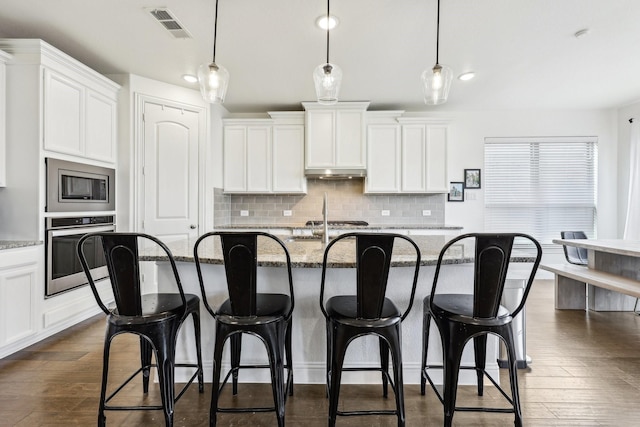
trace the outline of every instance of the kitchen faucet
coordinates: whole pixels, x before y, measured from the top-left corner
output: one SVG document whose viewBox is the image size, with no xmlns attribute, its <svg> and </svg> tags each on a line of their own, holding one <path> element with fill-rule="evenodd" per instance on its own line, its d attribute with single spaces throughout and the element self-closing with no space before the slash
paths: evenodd
<svg viewBox="0 0 640 427">
<path fill-rule="evenodd" d="M 328 225 L 328 197 L 327 192 L 324 192 L 323 205 L 322 211 L 323 219 L 323 242 L 325 245 L 328 244 L 329 240 Z"/>
</svg>

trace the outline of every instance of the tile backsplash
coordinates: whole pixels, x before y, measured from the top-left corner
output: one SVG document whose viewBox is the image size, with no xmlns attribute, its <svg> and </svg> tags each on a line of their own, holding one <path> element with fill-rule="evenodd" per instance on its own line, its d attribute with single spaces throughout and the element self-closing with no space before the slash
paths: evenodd
<svg viewBox="0 0 640 427">
<path fill-rule="evenodd" d="M 444 224 L 444 206 L 447 194 L 372 195 L 363 193 L 364 179 L 346 180 L 331 180 L 309 179 L 307 183 L 308 194 L 304 195 L 224 195 L 222 189 L 216 188 L 214 192 L 214 226 L 253 224 L 299 225 L 309 220 L 322 220 L 323 193 L 328 192 L 329 220 L 363 220 L 373 224 Z M 291 210 L 292 216 L 283 216 L 284 210 Z M 423 210 L 431 210 L 431 216 L 423 216 Z M 249 216 L 239 216 L 242 210 L 248 211 Z M 382 216 L 383 209 L 389 211 L 389 216 Z"/>
</svg>

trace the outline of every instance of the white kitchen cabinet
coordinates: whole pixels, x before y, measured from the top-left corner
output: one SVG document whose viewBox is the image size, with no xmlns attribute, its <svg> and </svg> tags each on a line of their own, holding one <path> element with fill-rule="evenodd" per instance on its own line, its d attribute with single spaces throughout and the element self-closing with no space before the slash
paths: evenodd
<svg viewBox="0 0 640 427">
<path fill-rule="evenodd" d="M 227 193 L 245 193 L 260 194 L 283 193 L 306 193 L 306 179 L 304 175 L 304 130 L 302 113 L 294 112 L 272 112 L 272 119 L 224 119 L 223 190 Z"/>
<path fill-rule="evenodd" d="M 368 126 L 367 131 L 367 150 L 368 154 L 367 171 L 367 176 L 365 182 L 365 192 L 376 193 L 397 193 L 401 191 L 401 163 L 400 159 L 401 155 L 401 126 L 397 124 L 373 124 Z"/>
<path fill-rule="evenodd" d="M 446 123 L 441 121 L 432 121 L 421 118 L 412 118 L 396 117 L 397 124 L 389 123 L 382 124 L 376 122 L 368 124 L 368 165 L 365 192 L 370 193 L 448 193 L 447 160 L 447 139 L 448 127 Z"/>
<path fill-rule="evenodd" d="M 88 90 L 86 94 L 86 115 L 85 138 L 85 156 L 90 158 L 107 162 L 115 162 L 116 157 L 117 131 L 117 103 L 116 99 L 105 96 L 99 92 Z"/>
<path fill-rule="evenodd" d="M 6 139 L 7 143 L 6 162 L 7 191 L 3 191 L 0 207 L 3 237 L 9 239 L 43 240 L 46 185 L 45 158 L 49 157 L 106 167 L 116 168 L 117 137 L 116 128 L 116 108 L 119 85 L 40 39 L 8 39 L 0 38 L 0 49 L 12 55 L 6 64 L 6 100 L 7 106 Z"/>
<path fill-rule="evenodd" d="M 38 330 L 37 316 L 38 312 L 37 301 L 43 296 L 38 294 L 39 284 L 42 280 L 40 260 L 42 255 L 42 245 L 39 246 L 1 250 L 0 264 L 0 347 L 8 346 L 37 334 Z"/>
<path fill-rule="evenodd" d="M 304 174 L 304 126 L 301 124 L 279 124 L 273 126 L 273 193 L 306 193 L 306 178 Z"/>
<path fill-rule="evenodd" d="M 71 76 L 71 72 L 66 74 L 49 69 L 44 69 L 43 107 L 44 129 L 44 146 L 46 150 L 114 163 L 116 151 L 116 105 L 115 92 L 107 95 L 92 89 L 89 85 L 80 83 Z"/>
<path fill-rule="evenodd" d="M 224 191 L 231 193 L 269 192 L 271 188 L 271 129 L 270 125 L 251 123 L 243 124 L 224 125 L 224 167 Z"/>
<path fill-rule="evenodd" d="M 365 115 L 369 102 L 346 102 L 333 105 L 325 105 L 309 102 L 302 102 L 305 109 L 305 168 L 310 169 L 364 169 L 366 165 L 366 146 Z"/>
<path fill-rule="evenodd" d="M 11 57 L 10 55 L 0 50 L 0 187 L 6 187 L 6 67 L 6 63 Z"/>
</svg>

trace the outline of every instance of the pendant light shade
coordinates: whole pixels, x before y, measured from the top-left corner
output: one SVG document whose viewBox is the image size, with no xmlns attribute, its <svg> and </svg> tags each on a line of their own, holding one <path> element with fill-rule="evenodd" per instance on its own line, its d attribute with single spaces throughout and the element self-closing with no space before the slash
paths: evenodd
<svg viewBox="0 0 640 427">
<path fill-rule="evenodd" d="M 216 103 L 220 104 L 224 102 L 225 97 L 229 81 L 229 73 L 225 68 L 213 62 L 213 63 L 200 65 L 198 71 L 198 78 L 202 95 L 205 100 L 210 103 Z"/>
<path fill-rule="evenodd" d="M 424 100 L 427 105 L 437 105 L 439 104 L 446 103 L 453 77 L 453 72 L 449 67 L 437 64 L 431 69 L 427 69 L 422 74 L 422 79 L 424 95 Z"/>
<path fill-rule="evenodd" d="M 453 73 L 450 68 L 439 64 L 439 31 L 440 9 L 440 0 L 438 0 L 437 7 L 437 28 L 436 51 L 436 65 L 431 69 L 425 70 L 422 74 L 422 82 L 424 94 L 424 100 L 427 105 L 438 105 L 446 102 L 448 97 L 449 92 L 453 78 Z"/>
<path fill-rule="evenodd" d="M 338 96 L 342 79 L 342 71 L 338 65 L 329 62 L 329 39 L 330 29 L 327 25 L 326 34 L 326 62 L 315 68 L 313 74 L 316 93 L 318 103 L 326 105 L 334 104 L 338 102 Z M 330 0 L 327 0 L 327 20 L 330 20 Z"/>
<path fill-rule="evenodd" d="M 313 75 L 317 98 L 318 103 L 327 105 L 334 104 L 338 101 L 338 95 L 342 78 L 342 70 L 336 64 L 327 63 L 317 66 L 314 70 Z"/>
<path fill-rule="evenodd" d="M 198 79 L 202 95 L 205 100 L 210 103 L 223 103 L 224 101 L 229 81 L 229 72 L 224 68 L 216 63 L 216 47 L 217 31 L 218 9 L 218 0 L 216 0 L 215 7 L 214 27 L 213 50 L 213 62 L 200 65 L 198 72 Z"/>
</svg>

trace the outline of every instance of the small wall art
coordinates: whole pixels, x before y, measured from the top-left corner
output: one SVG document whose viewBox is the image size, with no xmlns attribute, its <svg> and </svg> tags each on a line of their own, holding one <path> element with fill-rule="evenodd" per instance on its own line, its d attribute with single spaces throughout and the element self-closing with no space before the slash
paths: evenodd
<svg viewBox="0 0 640 427">
<path fill-rule="evenodd" d="M 450 182 L 450 190 L 448 196 L 448 201 L 453 202 L 460 202 L 464 201 L 464 182 Z"/>
<path fill-rule="evenodd" d="M 477 189 L 481 188 L 481 169 L 464 169 L 464 187 L 467 189 Z"/>
</svg>

